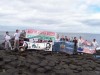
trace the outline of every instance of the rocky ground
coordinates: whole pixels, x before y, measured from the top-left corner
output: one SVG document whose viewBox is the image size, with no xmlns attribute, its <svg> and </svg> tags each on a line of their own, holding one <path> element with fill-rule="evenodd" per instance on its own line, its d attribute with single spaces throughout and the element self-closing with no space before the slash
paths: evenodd
<svg viewBox="0 0 100 75">
<path fill-rule="evenodd" d="M 64 53 L 47 52 L 41 51 L 32 51 L 20 52 L 10 51 L 0 50 L 0 75 L 100 75 L 100 62 L 99 58 L 98 60 L 96 59 L 91 55 L 83 54 L 85 55 L 68 55 Z"/>
</svg>

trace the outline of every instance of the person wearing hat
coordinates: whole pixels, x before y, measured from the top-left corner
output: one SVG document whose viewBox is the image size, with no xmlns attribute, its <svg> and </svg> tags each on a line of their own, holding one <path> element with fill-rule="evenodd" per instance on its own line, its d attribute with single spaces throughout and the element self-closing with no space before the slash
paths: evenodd
<svg viewBox="0 0 100 75">
<path fill-rule="evenodd" d="M 5 37 L 5 49 L 8 50 L 10 48 L 12 51 L 12 47 L 10 42 L 11 38 L 11 36 L 10 36 L 8 31 L 7 30 Z"/>
</svg>

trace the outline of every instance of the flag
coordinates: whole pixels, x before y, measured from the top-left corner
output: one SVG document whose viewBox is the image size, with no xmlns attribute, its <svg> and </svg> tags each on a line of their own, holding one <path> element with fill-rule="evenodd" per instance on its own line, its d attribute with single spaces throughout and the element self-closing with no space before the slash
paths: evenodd
<svg viewBox="0 0 100 75">
<path fill-rule="evenodd" d="M 91 54 L 97 53 L 96 52 L 95 48 L 87 46 L 88 47 L 82 47 L 84 48 L 79 47 L 77 51 L 79 52 Z"/>
<path fill-rule="evenodd" d="M 86 47 L 83 49 L 83 53 L 94 54 L 96 52 L 95 48 L 90 48 Z"/>
</svg>

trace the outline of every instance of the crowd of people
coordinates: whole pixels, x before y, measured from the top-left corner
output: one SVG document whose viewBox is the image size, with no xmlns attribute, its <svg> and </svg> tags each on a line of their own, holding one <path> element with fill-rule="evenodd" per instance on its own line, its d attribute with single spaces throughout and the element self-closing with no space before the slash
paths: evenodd
<svg viewBox="0 0 100 75">
<path fill-rule="evenodd" d="M 69 38 L 69 37 L 62 35 L 61 38 L 58 34 L 56 38 L 55 40 L 56 41 L 54 41 L 51 39 L 47 41 L 44 42 L 55 42 L 63 41 L 68 42 L 66 41 L 71 42 L 75 43 L 74 44 L 74 51 L 76 54 L 77 48 L 77 47 L 81 47 L 83 44 L 88 46 L 92 46 L 96 48 L 97 47 L 99 46 L 96 40 L 97 39 L 93 39 L 93 41 L 91 42 L 86 41 L 88 40 L 84 40 L 80 35 L 79 39 L 76 37 Z M 20 38 L 22 38 L 24 38 L 26 36 L 24 35 L 21 34 L 24 34 L 25 34 L 25 32 L 23 29 L 21 33 L 19 30 L 18 30 L 17 29 L 13 36 L 14 40 L 14 43 L 12 47 L 10 40 L 12 39 L 11 36 L 10 36 L 8 31 L 6 32 L 5 37 L 5 49 L 11 48 L 9 49 L 13 50 L 17 48 L 18 50 L 19 48 L 19 42 Z M 39 42 L 43 42 L 43 40 L 40 40 L 38 39 Z M 21 36 L 21 35 L 22 36 L 22 37 Z"/>
</svg>

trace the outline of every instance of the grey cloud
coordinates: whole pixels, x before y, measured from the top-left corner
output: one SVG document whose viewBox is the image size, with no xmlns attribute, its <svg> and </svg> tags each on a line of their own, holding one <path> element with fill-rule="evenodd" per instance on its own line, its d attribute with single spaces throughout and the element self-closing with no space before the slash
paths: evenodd
<svg viewBox="0 0 100 75">
<path fill-rule="evenodd" d="M 31 19 L 26 19 L 22 21 L 24 22 L 28 22 L 40 24 L 45 24 L 49 25 L 54 24 L 61 24 L 62 22 L 63 21 L 49 19 L 45 19 L 35 18 L 29 18 Z"/>
<path fill-rule="evenodd" d="M 86 24 L 92 26 L 100 26 L 100 18 L 99 20 L 97 19 L 87 19 L 89 20 L 80 21 L 84 24 Z"/>
</svg>

